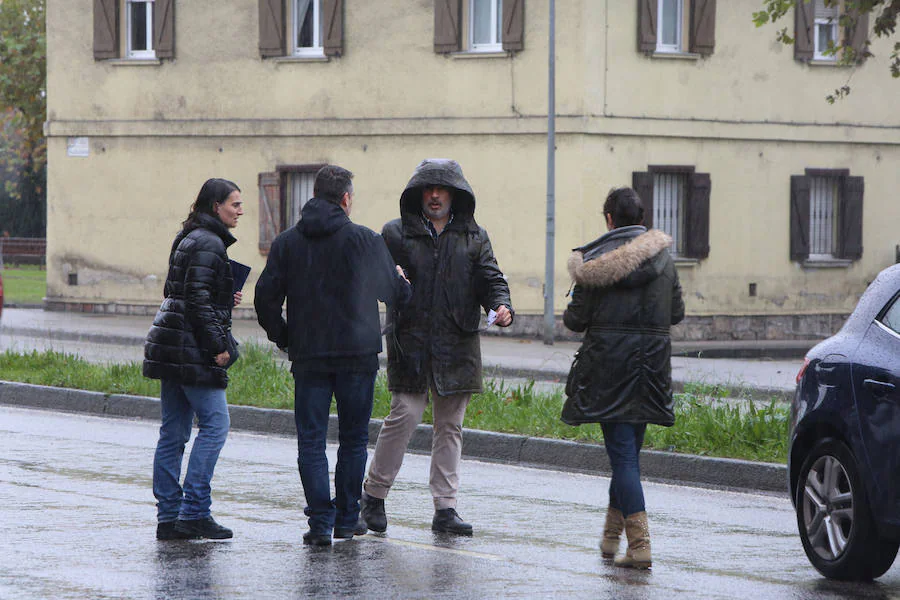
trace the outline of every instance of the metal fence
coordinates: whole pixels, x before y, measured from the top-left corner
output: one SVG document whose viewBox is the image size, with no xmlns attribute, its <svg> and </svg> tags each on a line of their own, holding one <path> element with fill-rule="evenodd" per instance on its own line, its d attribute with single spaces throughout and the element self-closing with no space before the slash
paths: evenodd
<svg viewBox="0 0 900 600">
<path fill-rule="evenodd" d="M 8 237 L 0 237 L 0 264 L 29 264 L 46 265 L 46 238 L 30 238 Z"/>
</svg>

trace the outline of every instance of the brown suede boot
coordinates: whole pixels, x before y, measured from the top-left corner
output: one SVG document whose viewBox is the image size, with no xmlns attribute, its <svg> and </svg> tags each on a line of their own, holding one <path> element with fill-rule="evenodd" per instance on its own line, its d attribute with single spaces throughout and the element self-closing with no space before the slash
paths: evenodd
<svg viewBox="0 0 900 600">
<path fill-rule="evenodd" d="M 649 527 L 646 512 L 642 511 L 628 516 L 625 520 L 625 530 L 628 542 L 628 547 L 624 557 L 617 558 L 614 564 L 620 567 L 640 569 L 648 569 L 652 566 Z"/>
<path fill-rule="evenodd" d="M 608 507 L 606 515 L 606 519 L 600 547 L 603 558 L 614 558 L 619 548 L 620 536 L 625 526 L 625 519 L 621 511 L 612 507 Z"/>
</svg>

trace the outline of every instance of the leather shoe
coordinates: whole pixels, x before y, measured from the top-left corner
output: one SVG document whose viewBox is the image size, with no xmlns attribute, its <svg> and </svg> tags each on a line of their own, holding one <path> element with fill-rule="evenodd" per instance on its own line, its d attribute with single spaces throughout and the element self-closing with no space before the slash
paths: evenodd
<svg viewBox="0 0 900 600">
<path fill-rule="evenodd" d="M 363 492 L 360 500 L 361 508 L 360 516 L 369 530 L 381 533 L 385 532 L 387 527 L 387 521 L 385 509 L 385 500 L 369 496 L 367 493 Z"/>
<path fill-rule="evenodd" d="M 366 523 L 361 517 L 354 527 L 335 527 L 333 535 L 334 538 L 343 539 L 351 539 L 355 536 L 360 536 L 365 535 L 368 531 Z"/>
<path fill-rule="evenodd" d="M 303 544 L 313 546 L 330 546 L 332 543 L 332 535 L 325 533 L 316 533 L 309 531 L 303 534 Z"/>
<path fill-rule="evenodd" d="M 195 538 L 218 539 L 229 539 L 233 537 L 233 531 L 220 525 L 211 516 L 203 519 L 184 520 L 180 519 L 174 524 L 174 529 L 180 533 Z"/>
<path fill-rule="evenodd" d="M 177 521 L 171 521 L 169 522 L 161 522 L 157 524 L 156 536 L 157 540 L 174 540 L 197 539 L 198 536 L 194 536 L 189 534 L 178 531 L 175 526 Z"/>
<path fill-rule="evenodd" d="M 473 532 L 472 526 L 461 519 L 454 508 L 436 510 L 432 522 L 432 531 L 437 532 L 471 536 Z"/>
</svg>

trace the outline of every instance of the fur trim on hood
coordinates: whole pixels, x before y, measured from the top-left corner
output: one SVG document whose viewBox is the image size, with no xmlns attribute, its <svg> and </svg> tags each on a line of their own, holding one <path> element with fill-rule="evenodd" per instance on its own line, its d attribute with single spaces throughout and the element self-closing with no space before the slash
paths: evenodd
<svg viewBox="0 0 900 600">
<path fill-rule="evenodd" d="M 608 287 L 621 281 L 637 270 L 641 265 L 671 246 L 672 238 L 664 232 L 654 229 L 637 236 L 630 241 L 608 252 L 599 255 L 585 262 L 583 252 L 576 250 L 568 258 L 568 270 L 571 277 L 577 284 L 589 287 Z"/>
</svg>

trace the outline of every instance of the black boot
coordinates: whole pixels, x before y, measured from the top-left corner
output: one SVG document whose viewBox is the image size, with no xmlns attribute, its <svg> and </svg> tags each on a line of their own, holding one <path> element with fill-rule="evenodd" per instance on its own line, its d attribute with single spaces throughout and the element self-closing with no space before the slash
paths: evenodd
<svg viewBox="0 0 900 600">
<path fill-rule="evenodd" d="M 330 546 L 332 543 L 332 535 L 325 533 L 315 533 L 311 531 L 307 531 L 303 536 L 303 545 L 320 546 Z"/>
<path fill-rule="evenodd" d="M 355 536 L 361 536 L 367 533 L 368 529 L 365 521 L 360 517 L 357 523 L 354 527 L 335 527 L 333 535 L 334 538 L 343 539 L 351 539 Z"/>
<path fill-rule="evenodd" d="M 361 499 L 361 508 L 360 517 L 365 523 L 368 529 L 380 533 L 385 532 L 387 527 L 387 520 L 385 510 L 385 499 L 373 498 L 363 491 Z"/>
<path fill-rule="evenodd" d="M 172 521 L 168 522 L 160 522 L 157 527 L 156 534 L 157 540 L 174 540 L 197 539 L 199 536 L 192 535 L 178 531 L 176 528 L 176 521 Z"/>
<path fill-rule="evenodd" d="M 229 539 L 233 537 L 233 531 L 219 524 L 211 517 L 203 519 L 184 520 L 180 519 L 175 523 L 174 529 L 180 533 L 196 538 L 219 539 Z"/>
<path fill-rule="evenodd" d="M 461 519 L 454 508 L 436 510 L 433 518 L 432 527 L 432 531 L 437 532 L 471 536 L 473 532 L 472 526 Z"/>
</svg>

